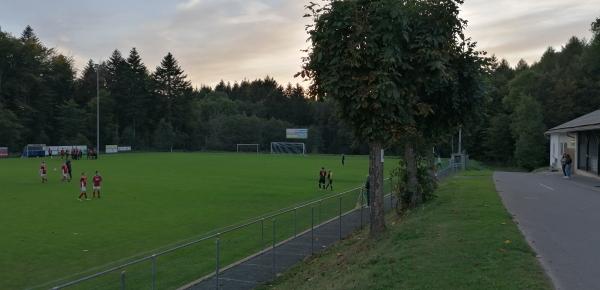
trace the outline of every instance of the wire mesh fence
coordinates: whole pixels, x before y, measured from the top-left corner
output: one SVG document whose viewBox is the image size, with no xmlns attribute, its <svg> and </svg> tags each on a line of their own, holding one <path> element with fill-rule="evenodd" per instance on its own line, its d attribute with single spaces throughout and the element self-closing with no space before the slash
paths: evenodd
<svg viewBox="0 0 600 290">
<path fill-rule="evenodd" d="M 218 289 L 225 281 L 219 278 L 220 273 L 252 254 L 270 252 L 273 260 L 265 261 L 265 265 L 270 264 L 272 276 L 278 271 L 278 267 L 284 267 L 286 261 L 277 261 L 277 247 L 292 239 L 302 236 L 304 241 L 298 251 L 309 255 L 321 249 L 326 240 L 340 240 L 352 232 L 367 225 L 369 218 L 369 210 L 363 186 L 307 202 L 250 220 L 246 222 L 220 229 L 188 242 L 87 275 L 53 283 L 50 289 L 175 289 L 191 287 L 200 281 L 214 280 L 214 289 Z M 384 204 L 386 211 L 393 210 L 396 195 L 393 191 L 393 179 L 384 179 Z M 459 164 L 451 164 L 435 173 L 439 179 L 444 178 L 461 168 Z"/>
</svg>

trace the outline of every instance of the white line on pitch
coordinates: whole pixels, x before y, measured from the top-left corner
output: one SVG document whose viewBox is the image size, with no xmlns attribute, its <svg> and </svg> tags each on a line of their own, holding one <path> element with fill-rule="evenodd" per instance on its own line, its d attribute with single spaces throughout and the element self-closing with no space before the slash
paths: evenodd
<svg viewBox="0 0 600 290">
<path fill-rule="evenodd" d="M 540 183 L 539 185 L 549 190 L 554 191 L 555 191 L 553 188 L 544 184 Z"/>
</svg>

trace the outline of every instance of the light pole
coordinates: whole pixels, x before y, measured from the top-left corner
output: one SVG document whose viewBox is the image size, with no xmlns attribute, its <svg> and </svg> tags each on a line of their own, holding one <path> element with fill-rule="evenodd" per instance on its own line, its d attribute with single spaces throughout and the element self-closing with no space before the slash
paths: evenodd
<svg viewBox="0 0 600 290">
<path fill-rule="evenodd" d="M 96 104 L 97 102 L 96 111 L 96 123 L 97 127 L 96 134 L 96 155 L 97 157 L 100 150 L 100 144 L 99 139 L 100 141 L 99 128 L 99 123 L 100 118 L 99 113 L 100 112 L 99 105 L 100 101 L 99 90 L 99 76 L 100 64 L 96 64 L 97 82 L 97 86 L 96 90 L 97 96 Z"/>
</svg>

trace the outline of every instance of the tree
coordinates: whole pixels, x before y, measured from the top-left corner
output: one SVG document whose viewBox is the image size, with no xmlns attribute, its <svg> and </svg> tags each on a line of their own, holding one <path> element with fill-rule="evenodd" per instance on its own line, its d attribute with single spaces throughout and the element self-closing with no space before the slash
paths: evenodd
<svg viewBox="0 0 600 290">
<path fill-rule="evenodd" d="M 86 145 L 90 143 L 86 138 L 82 138 L 84 132 L 85 124 L 81 121 L 85 119 L 85 111 L 82 109 L 71 99 L 64 102 L 58 106 L 57 111 L 58 111 L 57 124 L 59 129 L 60 139 L 67 144 L 81 144 Z"/>
<path fill-rule="evenodd" d="M 14 151 L 19 149 L 16 148 L 20 148 L 21 135 L 22 125 L 18 121 L 17 116 L 11 111 L 4 108 L 0 102 L 0 147 L 9 147 L 9 151 L 10 150 Z"/>
<path fill-rule="evenodd" d="M 175 136 L 175 133 L 172 126 L 169 122 L 162 118 L 159 122 L 157 127 L 154 133 L 154 145 L 156 149 L 167 151 L 167 150 L 172 151 L 173 149 L 173 144 Z"/>
<path fill-rule="evenodd" d="M 132 48 L 126 61 L 129 67 L 127 77 L 128 89 L 127 93 L 128 107 L 124 109 L 124 113 L 129 116 L 128 121 L 132 124 L 128 127 L 131 129 L 130 136 L 132 139 L 130 144 L 139 148 L 145 143 L 141 140 L 147 139 L 152 132 L 148 129 L 156 125 L 149 116 L 156 105 L 152 102 L 150 86 L 150 77 L 148 71 L 141 58 L 136 48 Z"/>
<path fill-rule="evenodd" d="M 458 17 L 458 5 L 463 1 L 427 1 L 362 0 L 358 1 L 332 1 L 321 7 L 313 3 L 308 6 L 315 25 L 308 27 L 312 44 L 301 75 L 311 80 L 310 93 L 317 98 L 332 98 L 338 104 L 342 118 L 352 127 L 355 135 L 358 139 L 368 143 L 370 148 L 370 165 L 371 191 L 374 195 L 371 214 L 371 232 L 376 235 L 384 230 L 381 184 L 383 179 L 380 152 L 385 146 L 404 138 L 418 135 L 420 120 L 432 115 L 435 104 L 437 118 L 441 119 L 455 112 L 462 105 L 470 107 L 469 102 L 473 100 L 473 86 L 478 86 L 476 76 L 480 71 L 480 65 L 477 61 L 478 53 L 474 51 L 474 45 L 467 40 L 462 33 L 465 22 Z M 444 100 L 444 91 L 449 89 L 453 97 Z M 464 80 L 461 69 L 469 70 Z M 414 142 L 406 142 L 411 150 Z M 414 161 L 408 167 L 416 168 Z M 407 156 L 414 156 L 410 151 Z"/>
<path fill-rule="evenodd" d="M 176 134 L 177 138 L 175 145 L 184 146 L 189 136 L 186 132 L 190 131 L 189 125 L 191 122 L 192 112 L 191 107 L 192 87 L 186 76 L 176 60 L 170 52 L 163 59 L 152 76 L 154 87 L 154 91 L 158 98 L 158 105 L 164 105 L 164 109 L 162 112 L 167 122 L 171 123 Z"/>
<path fill-rule="evenodd" d="M 543 164 L 546 158 L 546 140 L 543 134 L 545 129 L 543 119 L 542 107 L 533 97 L 526 95 L 522 95 L 520 101 L 515 110 L 514 117 L 514 122 L 512 128 L 516 140 L 514 157 L 518 165 L 529 170 L 533 170 Z"/>
</svg>

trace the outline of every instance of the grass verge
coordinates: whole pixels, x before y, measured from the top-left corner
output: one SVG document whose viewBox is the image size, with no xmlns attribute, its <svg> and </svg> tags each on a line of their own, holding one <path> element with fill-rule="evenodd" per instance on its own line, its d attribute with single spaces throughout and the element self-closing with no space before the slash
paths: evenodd
<svg viewBox="0 0 600 290">
<path fill-rule="evenodd" d="M 441 184 L 437 199 L 407 215 L 401 222 L 395 216 L 388 216 L 388 231 L 377 240 L 367 239 L 367 232 L 359 233 L 320 255 L 302 263 L 281 277 L 272 285 L 263 286 L 264 289 L 552 289 L 552 285 L 539 264 L 534 253 L 503 206 L 494 186 L 490 171 L 467 171 Z"/>
</svg>

